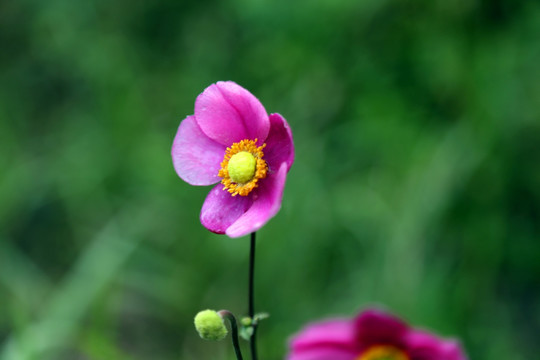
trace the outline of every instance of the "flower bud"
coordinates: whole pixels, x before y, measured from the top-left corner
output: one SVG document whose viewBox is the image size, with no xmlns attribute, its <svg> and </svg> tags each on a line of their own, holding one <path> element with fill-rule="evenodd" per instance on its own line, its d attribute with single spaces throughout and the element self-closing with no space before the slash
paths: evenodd
<svg viewBox="0 0 540 360">
<path fill-rule="evenodd" d="M 241 319 L 241 323 L 242 325 L 248 327 L 246 326 L 250 326 L 254 323 L 252 323 L 252 318 L 250 317 L 244 317 Z"/>
<path fill-rule="evenodd" d="M 195 317 L 194 321 L 195 327 L 199 334 L 201 338 L 208 340 L 221 340 L 226 337 L 228 331 L 223 321 L 223 319 L 216 311 L 212 310 L 205 310 L 199 312 Z"/>
</svg>

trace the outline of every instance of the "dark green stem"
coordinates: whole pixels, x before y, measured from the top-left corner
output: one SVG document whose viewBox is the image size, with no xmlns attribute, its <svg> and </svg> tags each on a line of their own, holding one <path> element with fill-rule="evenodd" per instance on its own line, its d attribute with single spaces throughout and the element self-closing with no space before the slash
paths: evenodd
<svg viewBox="0 0 540 360">
<path fill-rule="evenodd" d="M 251 318 L 253 325 L 253 332 L 250 338 L 250 348 L 252 360 L 257 360 L 256 338 L 257 324 L 254 318 L 255 314 L 254 307 L 254 278 L 255 256 L 256 232 L 251 233 L 250 249 L 249 272 L 249 291 L 248 295 L 249 313 L 249 317 Z"/>
<path fill-rule="evenodd" d="M 222 310 L 218 312 L 223 318 L 227 318 L 229 320 L 231 328 L 231 333 L 232 341 L 236 356 L 237 360 L 243 360 L 239 343 L 238 333 L 238 329 L 236 319 L 232 313 L 226 310 Z"/>
</svg>

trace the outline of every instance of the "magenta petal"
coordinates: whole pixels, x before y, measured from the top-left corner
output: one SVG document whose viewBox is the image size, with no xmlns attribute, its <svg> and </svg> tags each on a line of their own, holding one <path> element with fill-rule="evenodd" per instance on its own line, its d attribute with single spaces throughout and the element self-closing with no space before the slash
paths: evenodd
<svg viewBox="0 0 540 360">
<path fill-rule="evenodd" d="M 225 151 L 225 147 L 208 138 L 201 130 L 197 124 L 193 116 L 189 116 L 181 122 L 174 140 L 171 153 L 174 167 L 177 173 L 183 180 L 192 185 L 209 185 L 220 181 L 218 174 Z"/>
<path fill-rule="evenodd" d="M 275 168 L 281 165 L 281 163 L 286 162 L 289 170 L 294 160 L 295 155 L 293 139 L 291 130 L 287 122 L 280 114 L 275 113 L 270 115 L 270 130 L 267 138 L 265 142 L 266 146 L 264 149 L 264 158 L 267 162 L 270 168 L 270 169 Z"/>
<path fill-rule="evenodd" d="M 334 319 L 312 324 L 304 328 L 301 332 L 294 336 L 290 344 L 292 353 L 306 351 L 310 349 L 320 349 L 324 348 L 337 349 L 345 349 L 355 352 L 355 338 L 354 325 L 352 321 L 348 319 Z"/>
<path fill-rule="evenodd" d="M 225 146 L 229 146 L 234 143 L 246 139 L 258 139 L 258 143 L 262 144 L 268 135 L 270 124 L 268 116 L 263 106 L 257 98 L 245 89 L 233 82 L 228 81 L 226 82 L 218 82 L 207 87 L 197 98 L 195 104 L 195 114 L 196 120 L 204 133 L 210 138 Z"/>
<path fill-rule="evenodd" d="M 386 344 L 395 346 L 399 348 L 405 348 L 405 336 L 408 331 L 407 325 L 399 319 L 382 311 L 373 309 L 362 312 L 355 320 L 355 325 L 356 335 L 360 346 L 364 349 L 377 344 Z"/>
<path fill-rule="evenodd" d="M 286 359 L 289 360 L 353 360 L 357 359 L 358 353 L 349 350 L 343 349 L 321 348 L 323 349 L 312 349 L 293 352 L 288 355 Z"/>
<path fill-rule="evenodd" d="M 355 343 L 355 336 L 353 322 L 347 319 L 335 319 L 313 324 L 306 327 L 292 339 L 290 345 L 291 351 L 287 358 L 289 360 L 326 360 L 330 359 L 343 360 L 351 360 L 355 359 L 358 353 Z"/>
<path fill-rule="evenodd" d="M 258 230 L 278 212 L 281 206 L 282 197 L 284 188 L 287 170 L 287 164 L 283 163 L 277 172 L 271 173 L 264 179 L 259 180 L 260 182 L 259 188 L 255 189 L 252 196 L 253 200 L 253 205 L 226 230 L 226 234 L 231 237 L 238 237 L 243 236 Z"/>
<path fill-rule="evenodd" d="M 407 344 L 408 352 L 412 360 L 430 360 L 434 359 L 441 360 L 466 360 L 467 358 L 457 341 L 453 340 L 447 340 L 441 339 L 429 333 L 422 331 L 412 331 L 407 336 Z"/>
<path fill-rule="evenodd" d="M 227 229 L 250 208 L 252 201 L 251 197 L 235 196 L 234 197 L 228 192 L 223 189 L 223 184 L 217 184 L 210 192 L 207 196 L 203 205 L 200 216 L 201 223 L 209 230 L 215 233 L 224 234 Z"/>
</svg>

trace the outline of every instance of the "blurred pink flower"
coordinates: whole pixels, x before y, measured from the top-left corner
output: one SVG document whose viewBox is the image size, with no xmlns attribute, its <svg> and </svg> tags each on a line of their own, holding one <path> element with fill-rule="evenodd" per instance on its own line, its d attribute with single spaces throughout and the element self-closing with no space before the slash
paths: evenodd
<svg viewBox="0 0 540 360">
<path fill-rule="evenodd" d="M 329 320 L 309 325 L 293 337 L 290 344 L 290 351 L 287 360 L 466 360 L 466 356 L 456 340 L 445 340 L 427 332 L 411 328 L 398 318 L 376 309 L 369 309 L 352 319 L 339 319 Z"/>
<path fill-rule="evenodd" d="M 203 205 L 200 216 L 201 223 L 210 231 L 232 237 L 239 237 L 258 230 L 280 210 L 286 176 L 294 160 L 294 147 L 291 130 L 285 119 L 278 113 L 268 115 L 264 107 L 254 95 L 234 82 L 228 81 L 210 85 L 196 98 L 194 114 L 181 121 L 172 146 L 172 157 L 175 170 L 182 179 L 192 185 L 209 185 L 221 182 L 210 191 Z"/>
</svg>

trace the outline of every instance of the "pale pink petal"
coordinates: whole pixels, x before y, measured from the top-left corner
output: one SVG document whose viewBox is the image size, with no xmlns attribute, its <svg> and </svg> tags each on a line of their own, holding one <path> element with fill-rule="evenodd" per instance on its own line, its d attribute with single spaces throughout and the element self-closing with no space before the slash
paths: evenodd
<svg viewBox="0 0 540 360">
<path fill-rule="evenodd" d="M 252 192 L 253 205 L 226 230 L 226 234 L 230 237 L 238 237 L 243 236 L 258 230 L 267 222 L 280 210 L 287 170 L 287 164 L 283 163 L 277 172 L 272 172 L 264 179 L 259 180 L 261 185 Z"/>
<path fill-rule="evenodd" d="M 219 181 L 218 172 L 225 153 L 225 147 L 207 137 L 201 130 L 197 124 L 193 116 L 189 116 L 181 122 L 174 140 L 171 152 L 174 166 L 177 173 L 183 180 L 192 185 L 208 185 L 213 184 Z"/>
<path fill-rule="evenodd" d="M 467 358 L 458 342 L 454 340 L 448 340 L 442 339 L 424 331 L 415 330 L 410 332 L 407 336 L 406 339 L 408 351 L 412 360 L 466 360 Z"/>
<path fill-rule="evenodd" d="M 363 350 L 373 345 L 382 344 L 392 345 L 402 349 L 405 347 L 405 337 L 408 331 L 407 325 L 398 318 L 377 309 L 372 309 L 362 312 L 355 320 L 355 330 L 358 341 Z"/>
<path fill-rule="evenodd" d="M 247 196 L 245 197 L 237 195 L 233 197 L 230 193 L 223 189 L 223 185 L 218 183 L 210 192 L 207 196 L 203 205 L 200 216 L 201 223 L 209 230 L 215 233 L 224 234 L 227 229 L 250 208 L 252 201 L 251 197 Z"/>
<path fill-rule="evenodd" d="M 197 98 L 195 104 L 195 114 L 196 120 L 202 130 L 207 136 L 221 144 L 227 146 L 245 139 L 253 140 L 258 138 L 258 143 L 262 144 L 267 138 L 270 126 L 269 118 L 263 106 L 257 98 L 245 89 L 233 82 L 228 81 L 226 82 L 218 82 L 207 87 Z"/>
<path fill-rule="evenodd" d="M 270 168 L 270 169 L 277 168 L 284 162 L 286 162 L 289 170 L 294 160 L 295 153 L 292 133 L 287 121 L 279 114 L 275 113 L 270 115 L 270 130 L 267 138 L 265 142 L 266 146 L 264 149 L 264 158 L 267 162 Z"/>
</svg>

